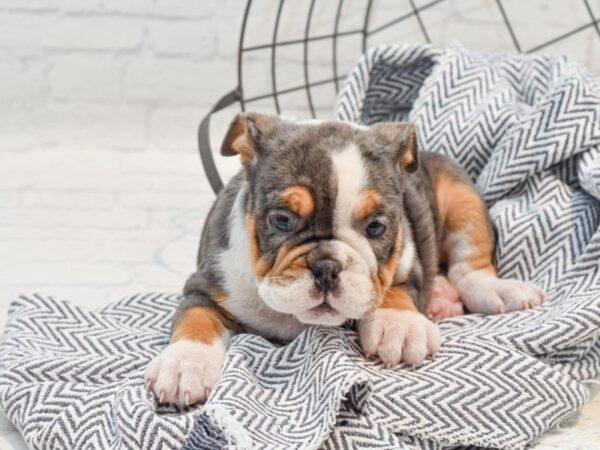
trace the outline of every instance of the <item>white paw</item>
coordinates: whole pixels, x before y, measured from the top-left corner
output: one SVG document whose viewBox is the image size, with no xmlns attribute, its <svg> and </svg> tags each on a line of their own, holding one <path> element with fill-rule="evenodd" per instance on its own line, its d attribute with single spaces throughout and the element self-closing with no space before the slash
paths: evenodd
<svg viewBox="0 0 600 450">
<path fill-rule="evenodd" d="M 452 317 L 463 315 L 464 311 L 463 305 L 457 291 L 447 278 L 438 274 L 435 278 L 430 298 L 427 307 L 426 314 L 432 321 L 437 321 Z"/>
<path fill-rule="evenodd" d="M 507 312 L 533 308 L 541 305 L 544 299 L 544 292 L 536 286 L 534 284 L 513 279 L 497 279 L 494 285 L 496 294 L 500 297 Z"/>
<path fill-rule="evenodd" d="M 169 345 L 156 357 L 150 363 L 146 372 L 146 383 L 148 388 L 154 392 L 160 403 L 174 403 L 181 407 L 188 406 L 200 402 L 206 401 L 220 374 L 226 350 L 225 344 L 222 339 L 217 339 L 211 345 L 187 340 L 181 340 Z"/>
<path fill-rule="evenodd" d="M 387 368 L 404 361 L 414 366 L 420 363 L 429 355 L 435 355 L 439 347 L 441 339 L 437 326 L 423 315 L 417 312 L 384 308 L 375 311 L 360 321 L 358 329 L 362 347 L 367 357 L 377 354 Z"/>
<path fill-rule="evenodd" d="M 544 292 L 533 284 L 513 279 L 501 279 L 486 271 L 476 271 L 466 275 L 457 285 L 462 301 L 470 312 L 488 314 L 496 314 L 532 308 L 540 305 L 544 299 Z"/>
</svg>

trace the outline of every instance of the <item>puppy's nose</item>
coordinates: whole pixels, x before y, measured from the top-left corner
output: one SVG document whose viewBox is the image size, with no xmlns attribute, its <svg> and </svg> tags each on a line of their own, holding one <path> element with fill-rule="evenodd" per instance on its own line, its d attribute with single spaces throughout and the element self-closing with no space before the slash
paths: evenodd
<svg viewBox="0 0 600 450">
<path fill-rule="evenodd" d="M 329 292 L 336 288 L 339 282 L 338 274 L 342 271 L 342 267 L 340 263 L 332 259 L 320 259 L 310 263 L 309 268 L 315 278 L 316 287 L 323 292 Z"/>
</svg>

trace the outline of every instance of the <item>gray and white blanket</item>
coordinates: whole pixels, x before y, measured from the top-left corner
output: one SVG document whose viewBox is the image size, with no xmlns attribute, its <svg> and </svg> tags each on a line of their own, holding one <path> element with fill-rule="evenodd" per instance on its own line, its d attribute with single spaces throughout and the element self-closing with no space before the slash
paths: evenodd
<svg viewBox="0 0 600 450">
<path fill-rule="evenodd" d="M 158 405 L 144 387 L 143 372 L 147 362 L 167 344 L 169 319 L 179 299 L 177 295 L 138 295 L 92 313 L 45 296 L 24 296 L 13 303 L 0 351 L 0 405 L 32 449 L 184 449 L 232 447 L 247 448 L 351 448 L 440 449 L 469 445 L 518 449 L 583 406 L 588 394 L 582 382 L 600 375 L 600 79 L 566 58 L 474 54 L 461 49 L 442 50 L 419 45 L 379 47 L 368 52 L 349 76 L 340 93 L 336 107 L 337 118 L 365 123 L 389 120 L 411 120 L 417 127 L 422 148 L 452 156 L 466 168 L 487 201 L 498 235 L 497 261 L 501 275 L 529 279 L 547 290 L 547 301 L 537 309 L 495 316 L 470 315 L 441 322 L 443 341 L 438 357 L 415 370 L 403 366 L 390 370 L 362 358 L 354 331 L 314 327 L 283 348 L 254 335 L 237 335 L 228 354 L 222 376 L 206 406 L 182 411 Z"/>
</svg>

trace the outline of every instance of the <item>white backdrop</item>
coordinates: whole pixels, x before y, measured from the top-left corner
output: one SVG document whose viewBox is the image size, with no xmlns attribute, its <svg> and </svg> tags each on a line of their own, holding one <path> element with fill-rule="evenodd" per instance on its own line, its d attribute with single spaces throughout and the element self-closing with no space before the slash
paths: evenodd
<svg viewBox="0 0 600 450">
<path fill-rule="evenodd" d="M 150 290 L 179 291 L 187 275 L 193 270 L 198 237 L 203 220 L 214 197 L 204 178 L 196 152 L 196 125 L 217 99 L 236 85 L 236 53 L 244 0 L 0 0 L 0 331 L 5 320 L 10 299 L 19 292 L 43 291 L 94 308 L 123 295 Z M 581 27 L 579 33 L 546 48 L 547 53 L 566 53 L 600 73 L 600 29 L 593 26 L 583 0 L 501 0 L 524 50 Z M 442 46 L 456 42 L 481 51 L 515 51 L 495 0 L 444 0 L 420 14 L 433 43 Z M 257 0 L 248 27 L 248 43 L 269 43 L 278 0 Z M 309 1 L 288 0 L 283 8 L 279 40 L 302 38 Z M 302 80 L 302 46 L 289 46 L 278 53 L 277 77 L 281 87 L 293 86 Z M 247 56 L 245 86 L 257 95 L 270 90 L 269 51 Z M 372 37 L 370 43 L 425 42 L 415 17 Z M 373 0 L 372 28 L 410 11 L 410 0 Z M 311 80 L 331 76 L 331 43 L 311 44 Z M 331 33 L 337 1 L 319 1 L 313 15 L 311 34 Z M 361 28 L 366 0 L 346 0 L 339 29 L 343 30 Z M 357 37 L 339 39 L 340 73 L 350 68 L 361 53 Z M 22 448 L 16 433 L 0 420 L 0 448 Z M 320 115 L 327 116 L 335 91 L 330 87 L 315 96 Z M 307 112 L 304 94 L 282 100 L 298 116 Z M 213 136 L 217 142 L 231 111 L 219 114 Z M 587 0 L 597 20 L 600 16 L 600 0 Z M 255 106 L 264 110 L 273 110 L 269 99 Z M 237 169 L 235 161 L 227 165 L 227 174 Z M 432 0 L 414 0 L 419 7 Z"/>
<path fill-rule="evenodd" d="M 237 43 L 245 1 L 237 0 L 0 0 L 0 151 L 29 151 L 41 148 L 93 148 L 127 150 L 191 151 L 195 147 L 194 134 L 199 119 L 221 94 L 235 87 Z M 495 0 L 445 0 L 420 14 L 434 44 L 445 45 L 456 41 L 477 50 L 514 51 L 512 40 L 504 25 Z M 589 23 L 590 19 L 583 0 L 502 0 L 524 50 Z M 595 27 L 588 27 L 579 33 L 544 50 L 553 53 L 566 53 L 600 72 L 600 37 Z M 263 43 L 271 40 L 277 0 L 255 0 L 248 31 L 249 42 Z M 278 37 L 282 40 L 303 36 L 309 1 L 286 1 Z M 412 18 L 373 37 L 371 44 L 424 40 L 416 19 Z M 410 10 L 410 0 L 374 0 L 370 24 L 371 29 Z M 280 56 L 278 76 L 282 85 L 289 79 L 301 80 L 301 46 L 285 48 Z M 318 1 L 311 24 L 311 35 L 331 33 L 337 1 Z M 340 29 L 361 28 L 366 0 L 351 0 L 344 3 Z M 249 78 L 253 87 L 270 87 L 268 62 L 271 52 L 265 51 L 262 55 L 252 54 L 255 64 Z M 355 37 L 339 39 L 339 56 L 342 71 L 350 66 L 361 53 Z M 315 79 L 320 66 L 330 76 L 330 43 L 311 46 L 311 60 L 321 62 L 313 66 Z M 600 19 L 600 0 L 587 0 L 596 16 Z M 321 103 L 327 110 L 331 99 L 326 96 Z M 428 4 L 431 0 L 416 0 L 416 6 Z"/>
</svg>

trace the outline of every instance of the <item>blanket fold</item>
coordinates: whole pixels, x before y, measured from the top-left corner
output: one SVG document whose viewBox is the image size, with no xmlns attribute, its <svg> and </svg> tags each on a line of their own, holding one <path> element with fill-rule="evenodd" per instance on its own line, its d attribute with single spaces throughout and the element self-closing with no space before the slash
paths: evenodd
<svg viewBox="0 0 600 450">
<path fill-rule="evenodd" d="M 421 148 L 450 156 L 464 166 L 487 202 L 497 233 L 496 261 L 500 275 L 530 280 L 546 290 L 546 301 L 540 308 L 495 316 L 468 315 L 440 322 L 443 342 L 437 357 L 414 370 L 402 365 L 389 370 L 362 357 L 355 331 L 312 327 L 286 346 L 277 346 L 253 334 L 236 336 L 227 355 L 223 373 L 206 406 L 184 410 L 158 405 L 144 387 L 143 372 L 147 362 L 167 344 L 169 322 L 180 296 L 164 294 L 137 294 L 93 313 L 43 295 L 24 296 L 13 303 L 0 349 L 0 406 L 33 449 L 122 449 L 307 448 L 346 449 L 360 448 L 443 449 L 472 445 L 520 450 L 550 427 L 577 412 L 589 397 L 583 382 L 600 374 L 600 78 L 569 59 L 537 55 L 481 55 L 457 48 L 443 50 L 427 45 L 381 46 L 366 52 L 341 88 L 335 107 L 336 118 L 368 124 L 380 121 L 409 120 L 416 126 Z"/>
</svg>

